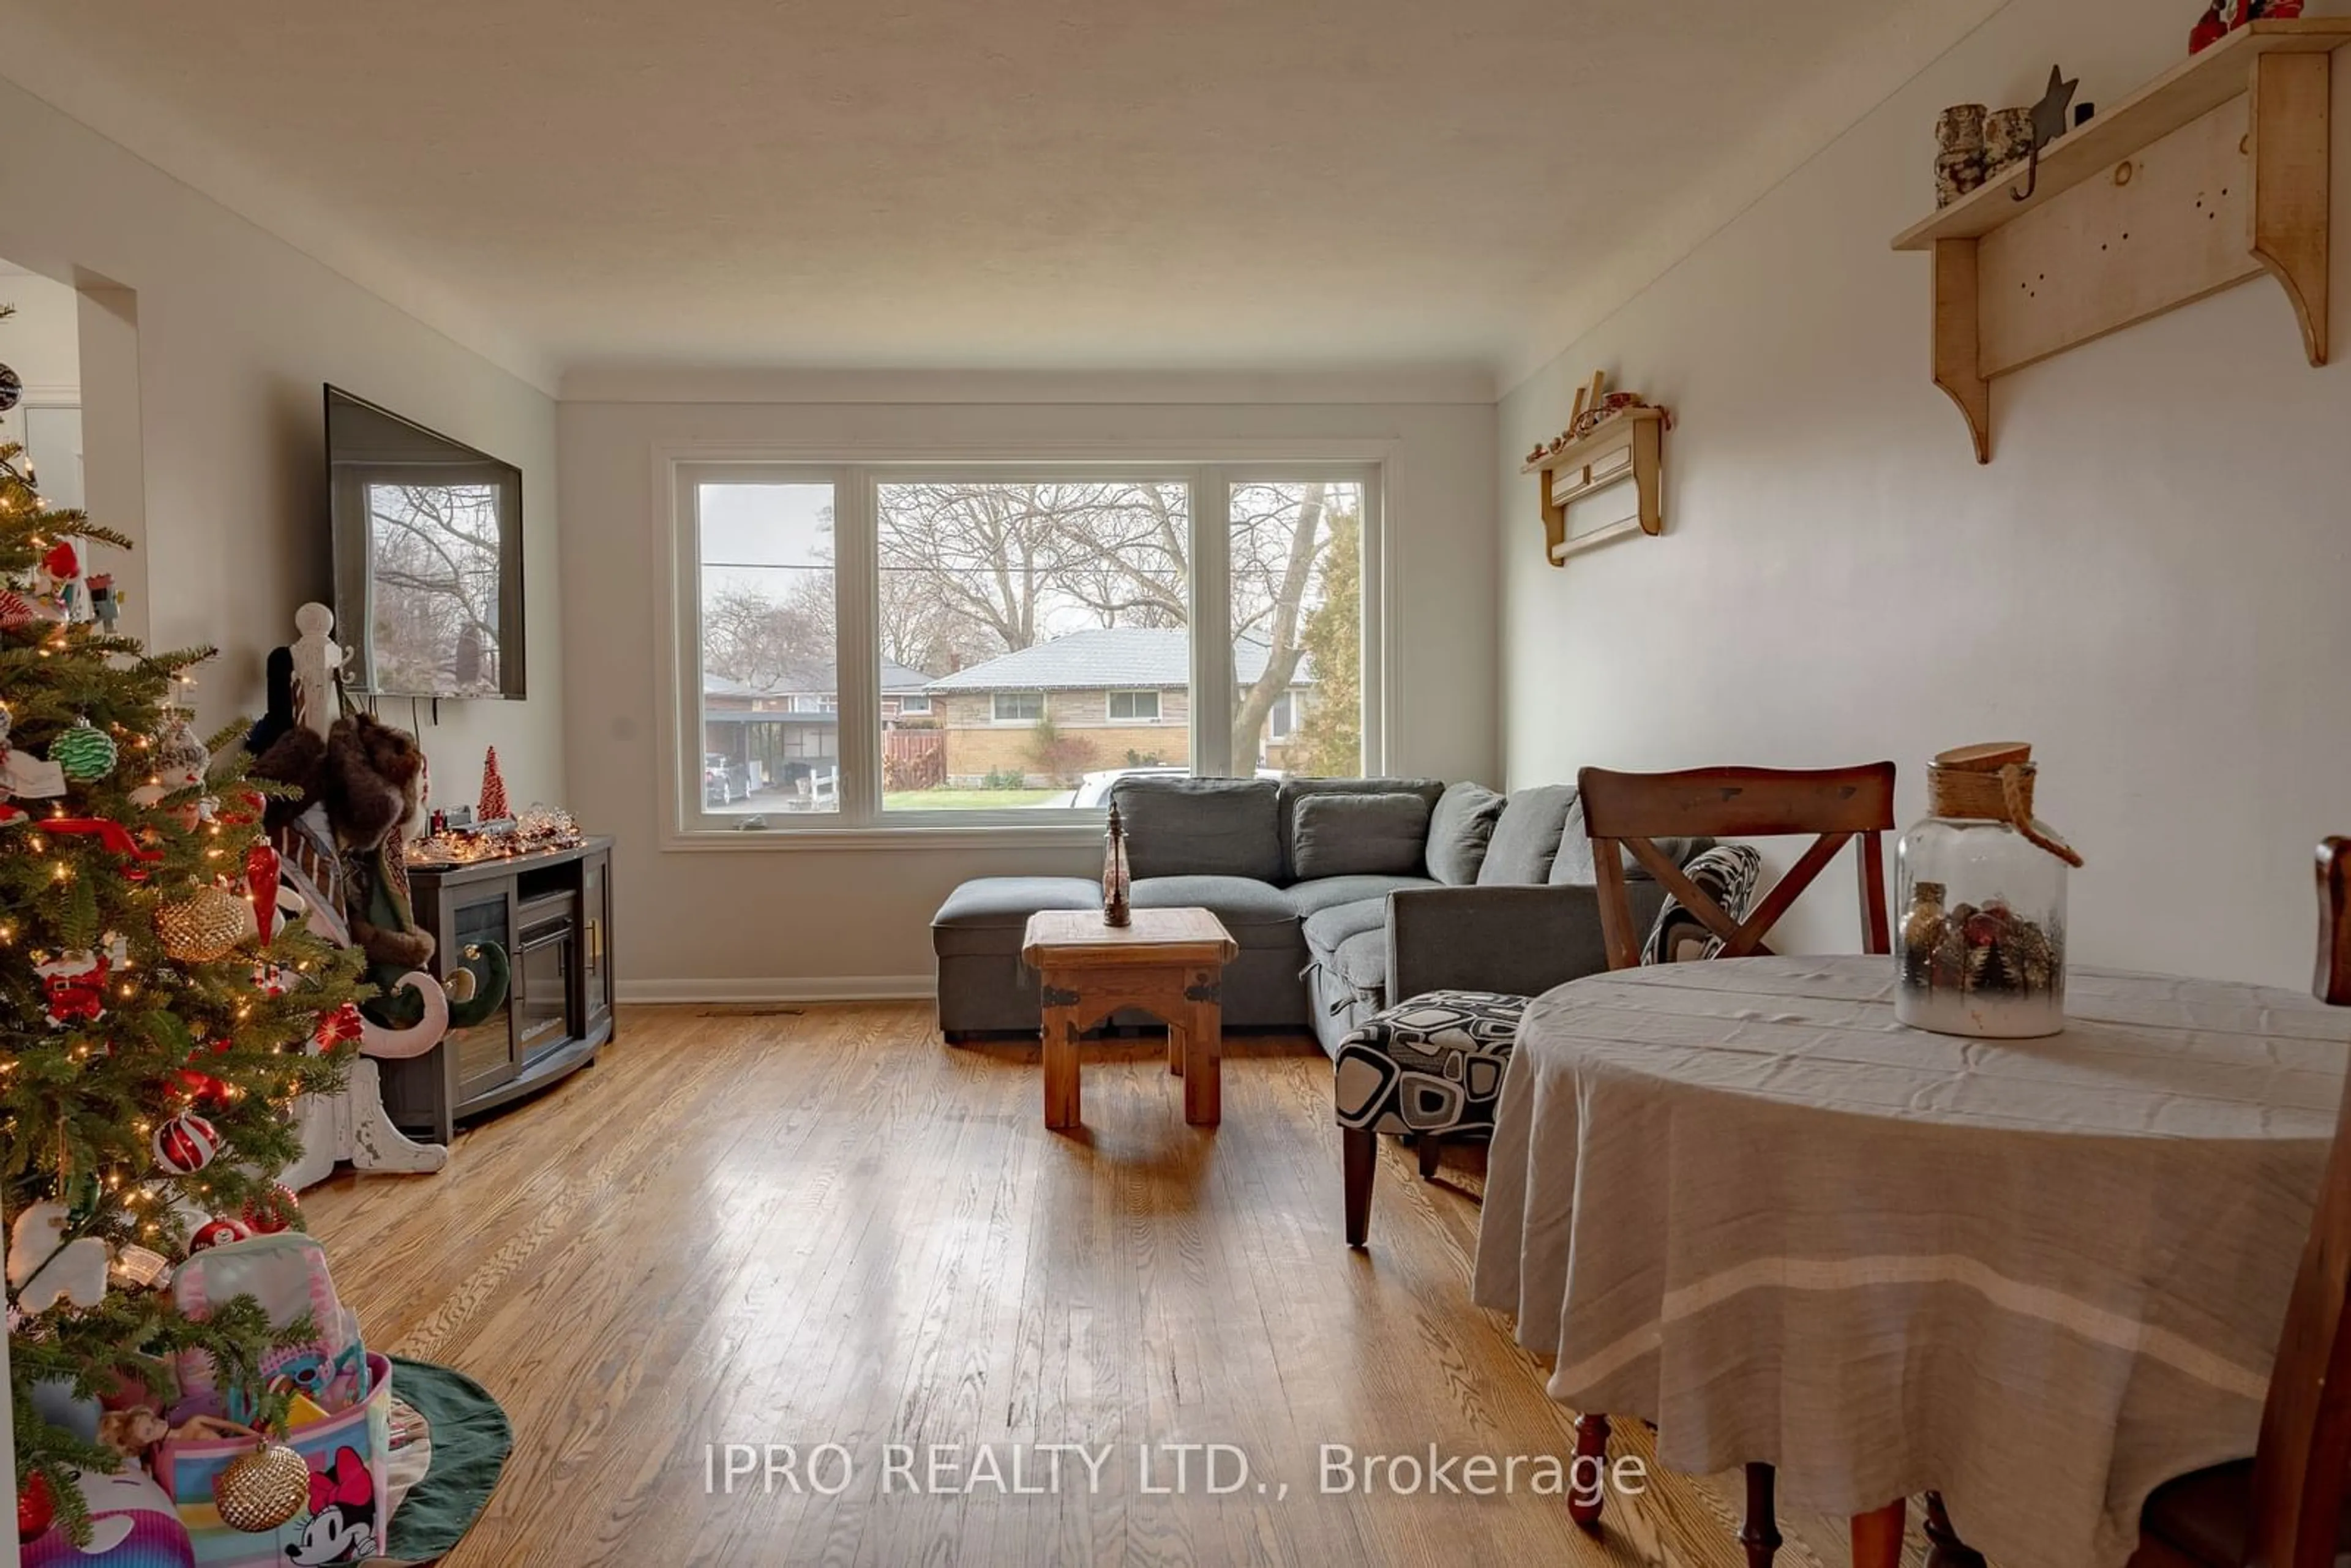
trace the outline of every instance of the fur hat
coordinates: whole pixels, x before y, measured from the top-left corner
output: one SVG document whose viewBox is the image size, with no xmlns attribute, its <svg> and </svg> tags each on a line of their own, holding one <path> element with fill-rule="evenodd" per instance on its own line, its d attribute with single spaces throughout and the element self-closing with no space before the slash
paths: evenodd
<svg viewBox="0 0 2351 1568">
<path fill-rule="evenodd" d="M 320 802 L 341 846 L 365 849 L 382 843 L 413 818 L 421 801 L 425 758 L 413 737 L 361 713 L 338 718 L 325 740 L 299 727 L 279 737 L 254 764 L 255 775 L 299 787 L 300 799 L 270 801 L 265 824 L 273 829 Z"/>
</svg>

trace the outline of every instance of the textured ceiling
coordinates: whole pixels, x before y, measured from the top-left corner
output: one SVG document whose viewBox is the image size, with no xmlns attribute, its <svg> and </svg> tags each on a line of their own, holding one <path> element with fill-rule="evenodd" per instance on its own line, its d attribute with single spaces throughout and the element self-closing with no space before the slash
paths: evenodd
<svg viewBox="0 0 2351 1568">
<path fill-rule="evenodd" d="M 1486 364 L 1507 379 L 1545 358 L 1996 8 L 1996 0 L 1687 0 L 1648 5 L 1601 0 L 812 0 L 789 5 L 742 0 L 245 0 L 228 8 L 163 0 L 0 0 L 0 72 L 455 335 L 549 371 L 614 363 L 858 367 L 1314 369 Z"/>
</svg>

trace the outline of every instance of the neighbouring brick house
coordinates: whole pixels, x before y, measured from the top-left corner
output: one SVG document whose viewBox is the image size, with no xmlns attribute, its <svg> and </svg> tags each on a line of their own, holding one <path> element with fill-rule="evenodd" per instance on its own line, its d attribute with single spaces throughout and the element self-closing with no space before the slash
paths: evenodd
<svg viewBox="0 0 2351 1568">
<path fill-rule="evenodd" d="M 931 681 L 926 688 L 946 734 L 947 782 L 956 787 L 974 787 L 993 774 L 1019 773 L 1033 786 L 1066 784 L 1073 773 L 1137 765 L 1189 763 L 1190 638 L 1184 629 L 1109 628 L 1070 633 Z M 1269 723 L 1266 765 L 1278 767 L 1312 679 L 1304 660 Z M 1246 639 L 1236 646 L 1236 679 L 1245 690 L 1265 673 L 1268 650 Z M 1044 771 L 1037 730 L 1047 720 L 1058 734 L 1063 763 L 1058 778 Z"/>
<path fill-rule="evenodd" d="M 779 789 L 808 774 L 830 769 L 839 763 L 837 683 L 833 665 L 812 664 L 784 673 L 762 686 L 708 673 L 704 677 L 705 751 L 744 768 L 764 789 Z M 905 723 L 927 723 L 934 701 L 925 690 L 930 676 L 884 661 L 881 670 L 883 720 L 885 731 Z"/>
</svg>

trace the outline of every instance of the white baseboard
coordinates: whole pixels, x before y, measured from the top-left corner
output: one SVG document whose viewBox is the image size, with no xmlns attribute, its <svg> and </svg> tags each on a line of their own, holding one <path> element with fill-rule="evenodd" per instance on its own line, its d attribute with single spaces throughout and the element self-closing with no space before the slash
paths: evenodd
<svg viewBox="0 0 2351 1568">
<path fill-rule="evenodd" d="M 723 977 L 621 981 L 616 989 L 622 1003 L 700 1003 L 728 1004 L 928 999 L 935 995 L 935 975 L 924 973 L 900 976 L 793 977 L 761 978 Z"/>
</svg>

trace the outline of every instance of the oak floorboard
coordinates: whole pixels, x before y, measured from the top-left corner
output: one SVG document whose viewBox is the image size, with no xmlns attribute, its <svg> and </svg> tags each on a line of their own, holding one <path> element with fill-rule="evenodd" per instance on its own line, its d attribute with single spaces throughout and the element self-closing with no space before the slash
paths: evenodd
<svg viewBox="0 0 2351 1568">
<path fill-rule="evenodd" d="M 507 1406 L 517 1441 L 498 1494 L 449 1565 L 1050 1565 L 1557 1564 L 1568 1568 L 1738 1568 L 1736 1479 L 1655 1474 L 1642 1496 L 1612 1495 L 1600 1535 L 1577 1531 L 1558 1498 L 1322 1494 L 1319 1445 L 1377 1453 L 1572 1455 L 1572 1414 L 1543 1395 L 1544 1367 L 1512 1343 L 1509 1320 L 1469 1303 L 1484 1151 L 1447 1148 L 1435 1182 L 1384 1139 L 1369 1250 L 1343 1246 L 1328 1061 L 1305 1040 L 1228 1039 L 1221 1126 L 1189 1127 L 1158 1036 L 1085 1045 L 1085 1126 L 1057 1134 L 1043 1128 L 1035 1045 L 944 1046 L 923 1003 L 749 1009 L 630 1007 L 596 1066 L 458 1134 L 448 1170 L 425 1177 L 339 1176 L 303 1197 L 371 1344 L 459 1366 Z M 992 1445 L 1110 1444 L 1098 1494 L 1069 1457 L 1058 1493 L 882 1491 L 884 1445 Z M 710 1487 L 711 1444 L 792 1444 L 800 1484 L 811 1446 L 837 1442 L 855 1458 L 854 1481 L 836 1497 L 739 1481 L 732 1494 Z M 1196 1454 L 1185 1493 L 1145 1492 L 1137 1445 L 1229 1443 L 1249 1458 L 1249 1480 L 1229 1495 L 1205 1491 Z M 1785 1518 L 1782 1568 L 1843 1564 L 1842 1521 Z M 1622 1421 L 1614 1451 L 1655 1459 L 1651 1434 Z"/>
</svg>

